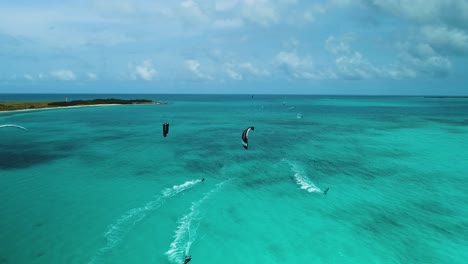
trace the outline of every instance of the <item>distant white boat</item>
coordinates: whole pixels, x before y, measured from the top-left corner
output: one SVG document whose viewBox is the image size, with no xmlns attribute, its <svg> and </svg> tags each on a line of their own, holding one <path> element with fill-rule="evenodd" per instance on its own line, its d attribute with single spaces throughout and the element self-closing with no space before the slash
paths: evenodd
<svg viewBox="0 0 468 264">
<path fill-rule="evenodd" d="M 4 125 L 0 125 L 0 128 L 9 127 L 13 127 L 25 130 L 29 130 L 25 128 L 25 127 L 13 124 L 6 124 Z"/>
</svg>

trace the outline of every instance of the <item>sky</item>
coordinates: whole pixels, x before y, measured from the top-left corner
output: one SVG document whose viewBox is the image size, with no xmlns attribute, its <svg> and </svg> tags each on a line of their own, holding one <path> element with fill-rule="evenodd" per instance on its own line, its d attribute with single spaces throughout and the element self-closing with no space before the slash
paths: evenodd
<svg viewBox="0 0 468 264">
<path fill-rule="evenodd" d="M 209 0 L 14 0 L 0 0 L 0 93 L 174 93 L 319 94 L 416 95 L 468 95 L 468 0 Z"/>
</svg>

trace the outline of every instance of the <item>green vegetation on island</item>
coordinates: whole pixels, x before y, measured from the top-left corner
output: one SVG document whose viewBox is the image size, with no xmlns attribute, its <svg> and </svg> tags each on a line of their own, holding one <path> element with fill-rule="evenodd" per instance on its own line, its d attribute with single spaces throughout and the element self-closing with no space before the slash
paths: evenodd
<svg viewBox="0 0 468 264">
<path fill-rule="evenodd" d="M 136 99 L 128 100 L 120 99 L 111 98 L 107 99 L 80 100 L 71 101 L 51 102 L 0 102 L 0 111 L 10 111 L 31 109 L 54 108 L 64 107 L 79 106 L 107 105 L 116 104 L 166 104 L 165 102 L 149 100 L 145 99 Z"/>
<path fill-rule="evenodd" d="M 435 98 L 450 99 L 454 98 L 455 99 L 460 99 L 460 98 L 464 99 L 468 98 L 468 96 L 424 96 L 424 98 Z"/>
</svg>

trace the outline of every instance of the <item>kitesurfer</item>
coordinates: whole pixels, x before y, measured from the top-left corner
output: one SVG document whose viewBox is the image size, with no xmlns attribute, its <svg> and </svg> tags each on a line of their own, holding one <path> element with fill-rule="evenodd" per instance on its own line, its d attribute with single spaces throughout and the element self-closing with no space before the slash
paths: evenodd
<svg viewBox="0 0 468 264">
<path fill-rule="evenodd" d="M 323 194 L 325 194 L 326 195 L 330 188 L 328 186 L 323 192 Z"/>
<path fill-rule="evenodd" d="M 202 178 L 201 182 L 204 182 L 205 178 Z"/>
<path fill-rule="evenodd" d="M 187 264 L 189 261 L 190 263 L 191 257 L 190 255 L 187 256 L 185 256 L 185 260 L 184 260 L 183 264 Z"/>
</svg>

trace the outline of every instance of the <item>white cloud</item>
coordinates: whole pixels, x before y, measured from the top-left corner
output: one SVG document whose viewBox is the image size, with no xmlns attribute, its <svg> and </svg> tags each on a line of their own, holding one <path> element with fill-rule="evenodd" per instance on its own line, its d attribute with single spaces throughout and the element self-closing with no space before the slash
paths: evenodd
<svg viewBox="0 0 468 264">
<path fill-rule="evenodd" d="M 234 80 L 242 80 L 243 78 L 243 77 L 240 73 L 236 72 L 233 70 L 229 68 L 225 70 L 227 71 L 226 72 L 229 77 Z"/>
<path fill-rule="evenodd" d="M 242 12 L 243 16 L 247 19 L 262 26 L 268 26 L 274 24 L 278 22 L 280 17 L 275 5 L 268 0 L 244 0 L 244 4 Z"/>
<path fill-rule="evenodd" d="M 394 14 L 404 16 L 410 19 L 424 24 L 431 23 L 441 23 L 453 26 L 463 26 L 468 27 L 468 1 L 464 0 L 413 0 L 409 1 L 395 0 L 365 0 L 364 2 L 382 9 Z"/>
<path fill-rule="evenodd" d="M 354 2 L 356 1 L 354 0 L 330 0 L 328 1 L 330 6 L 345 7 L 353 3 Z"/>
<path fill-rule="evenodd" d="M 234 19 L 218 19 L 214 21 L 214 26 L 217 28 L 223 29 L 226 28 L 238 28 L 242 27 L 244 23 L 243 20 L 236 18 Z"/>
<path fill-rule="evenodd" d="M 312 65 L 310 58 L 306 58 L 302 59 L 296 54 L 292 52 L 287 52 L 283 51 L 279 53 L 278 53 L 276 57 L 276 59 L 277 63 L 281 65 L 285 65 L 289 68 L 297 69 L 298 68 L 310 68 Z"/>
<path fill-rule="evenodd" d="M 23 76 L 24 78 L 30 80 L 34 80 L 35 79 L 32 75 L 25 73 Z"/>
<path fill-rule="evenodd" d="M 246 62 L 248 63 L 243 63 L 239 64 L 239 68 L 244 70 L 253 75 L 259 77 L 265 77 L 270 75 L 269 71 L 262 69 L 257 68 L 250 63 Z"/>
<path fill-rule="evenodd" d="M 201 72 L 200 68 L 201 64 L 196 60 L 186 60 L 185 63 L 186 68 L 197 77 L 201 79 L 212 79 L 212 77 L 206 74 Z"/>
<path fill-rule="evenodd" d="M 64 47 L 82 45 L 86 43 L 86 39 L 90 32 L 80 31 L 76 25 L 84 25 L 93 23 L 100 24 L 106 21 L 91 12 L 81 12 L 72 8 L 58 8 L 20 7 L 2 7 L 0 10 L 0 33 L 4 33 L 12 36 L 30 39 L 56 47 Z M 73 28 L 73 34 L 70 33 L 71 28 Z"/>
<path fill-rule="evenodd" d="M 136 5 L 129 0 L 115 0 L 111 1 L 105 0 L 94 0 L 93 3 L 93 9 L 96 10 L 105 16 L 112 17 L 117 15 L 118 16 L 127 16 L 134 15 L 136 14 L 138 10 Z"/>
<path fill-rule="evenodd" d="M 399 45 L 400 53 L 399 58 L 393 64 L 381 65 L 374 65 L 361 53 L 353 50 L 349 43 L 352 38 L 337 38 L 331 35 L 325 42 L 326 50 L 336 56 L 335 62 L 329 71 L 324 71 L 328 74 L 321 74 L 320 77 L 331 78 L 352 79 L 356 80 L 361 79 L 366 79 L 387 78 L 394 79 L 415 78 L 421 76 L 444 77 L 450 74 L 451 68 L 451 63 L 447 58 L 440 55 L 427 43 L 404 43 Z"/>
<path fill-rule="evenodd" d="M 421 29 L 421 33 L 428 42 L 435 46 L 452 51 L 456 53 L 468 53 L 468 34 L 464 31 L 457 29 L 450 29 L 444 26 L 426 26 Z"/>
<path fill-rule="evenodd" d="M 227 75 L 232 79 L 237 80 L 242 80 L 246 77 L 250 76 L 257 77 L 265 77 L 270 76 L 270 72 L 264 69 L 260 69 L 254 66 L 249 62 L 244 62 L 246 63 L 241 63 L 237 64 L 233 63 L 226 63 L 225 66 Z"/>
<path fill-rule="evenodd" d="M 157 77 L 157 72 L 153 67 L 153 65 L 151 61 L 150 60 L 146 60 L 142 62 L 143 63 L 134 67 L 133 66 L 133 70 L 132 74 L 133 78 L 139 78 L 148 81 L 152 80 L 156 75 Z"/>
<path fill-rule="evenodd" d="M 135 1 L 127 0 L 120 0 L 110 1 L 102 0 L 87 4 L 70 1 L 65 5 L 46 3 L 42 5 L 29 5 L 13 4 L 0 7 L 0 32 L 32 42 L 54 47 L 66 48 L 87 45 L 112 45 L 135 41 L 137 37 L 142 37 L 140 31 L 145 30 L 151 30 L 158 27 L 148 21 L 149 13 L 154 17 L 162 18 L 161 10 L 147 9 L 148 3 L 141 2 L 138 6 Z"/>
<path fill-rule="evenodd" d="M 312 1 L 308 2 L 309 6 L 300 9 L 300 13 L 296 14 L 291 18 L 299 22 L 302 21 L 309 23 L 316 21 L 320 17 L 324 15 L 328 12 L 335 9 L 340 8 L 344 8 L 354 3 L 359 2 L 355 0 L 327 0 L 325 1 L 320 1 L 320 3 L 316 3 Z M 291 16 L 291 14 L 288 15 Z"/>
<path fill-rule="evenodd" d="M 365 59 L 362 54 L 358 52 L 353 52 L 355 53 L 345 55 L 337 58 L 335 61 L 335 65 L 337 70 L 337 75 L 342 78 L 347 79 L 368 79 L 372 78 L 379 77 L 381 74 L 380 70 L 374 66 Z"/>
<path fill-rule="evenodd" d="M 91 73 L 87 73 L 87 76 L 89 80 L 97 80 L 98 78 L 97 74 L 93 73 L 89 72 Z"/>
<path fill-rule="evenodd" d="M 31 81 L 36 80 L 42 80 L 46 78 L 48 76 L 43 73 L 40 73 L 36 75 L 37 74 L 24 73 L 23 76 L 24 79 L 31 80 Z"/>
<path fill-rule="evenodd" d="M 239 3 L 241 1 L 237 0 L 219 0 L 215 2 L 215 10 L 219 12 L 222 12 L 231 10 L 236 7 Z"/>
<path fill-rule="evenodd" d="M 288 52 L 282 51 L 276 55 L 275 60 L 276 65 L 280 67 L 286 74 L 292 77 L 300 79 L 313 79 L 317 78 L 317 75 L 313 73 L 313 66 L 311 58 L 308 56 L 301 58 L 296 53 L 292 52 Z"/>
<path fill-rule="evenodd" d="M 295 50 L 299 47 L 301 46 L 301 42 L 295 38 L 290 38 L 289 40 L 285 41 L 283 45 L 285 48 L 286 49 L 291 50 Z"/>
<path fill-rule="evenodd" d="M 285 23 L 292 25 L 299 25 L 305 22 L 309 23 L 315 21 L 319 15 L 323 15 L 329 10 L 339 7 L 344 7 L 350 4 L 352 0 L 328 0 L 319 4 L 305 1 L 289 0 L 218 0 L 215 4 L 215 9 L 218 13 L 221 12 L 225 13 L 229 12 L 237 16 L 236 19 L 241 19 L 264 27 L 268 27 L 276 24 Z"/>
<path fill-rule="evenodd" d="M 336 56 L 335 63 L 332 68 L 332 76 L 337 78 L 358 80 L 359 79 L 368 79 L 380 77 L 383 75 L 382 70 L 372 64 L 359 52 L 353 51 L 349 43 L 354 40 L 353 36 L 349 35 L 341 37 L 336 37 L 332 35 L 328 37 L 325 43 L 325 49 L 332 54 Z"/>
<path fill-rule="evenodd" d="M 450 75 L 452 68 L 452 64 L 448 58 L 440 54 L 430 43 L 416 42 L 409 42 L 401 44 L 397 47 L 397 54 L 396 59 L 388 63 L 376 64 L 369 60 L 362 52 L 354 50 L 350 43 L 358 41 L 354 35 L 346 35 L 341 37 L 329 36 L 325 42 L 325 48 L 334 59 L 333 63 L 329 65 L 318 64 L 314 65 L 310 56 L 302 55 L 296 51 L 283 51 L 278 53 L 275 58 L 275 65 L 286 74 L 291 77 L 299 79 L 346 79 L 350 80 L 373 79 L 398 79 L 428 77 L 440 78 Z M 464 36 L 454 34 L 463 41 L 449 41 L 452 43 L 464 43 Z M 446 39 L 450 38 L 446 35 Z"/>
<path fill-rule="evenodd" d="M 432 47 L 429 44 L 425 43 L 419 43 L 417 44 L 406 42 L 407 43 L 399 44 L 399 47 L 406 53 L 410 54 L 410 56 L 418 58 L 426 58 L 432 56 L 436 54 Z"/>
<path fill-rule="evenodd" d="M 397 80 L 406 79 L 415 78 L 418 76 L 418 72 L 413 69 L 409 67 L 389 67 L 383 69 L 388 77 L 388 78 Z"/>
<path fill-rule="evenodd" d="M 213 29 L 218 30 L 237 28 L 247 26 L 271 26 L 285 22 L 290 24 L 291 20 L 303 21 L 309 19 L 307 12 L 314 16 L 327 10 L 329 4 L 310 4 L 305 1 L 277 0 L 211 0 L 207 1 L 193 0 L 172 1 L 104 0 L 90 0 L 82 2 L 71 1 L 67 6 L 48 3 L 41 5 L 30 5 L 26 7 L 19 4 L 13 4 L 0 8 L 0 32 L 16 37 L 24 37 L 48 46 L 64 48 L 88 45 L 100 45 L 109 46 L 149 39 L 179 36 L 186 36 L 185 28 L 180 29 L 180 22 L 185 27 L 198 26 L 201 34 Z"/>
<path fill-rule="evenodd" d="M 303 17 L 306 22 L 312 22 L 316 20 L 317 16 L 323 14 L 327 12 L 327 7 L 323 5 L 317 4 L 313 4 L 312 6 L 303 11 Z"/>
<path fill-rule="evenodd" d="M 50 74 L 53 77 L 60 80 L 70 81 L 72 80 L 76 80 L 77 78 L 75 74 L 75 73 L 70 70 L 64 69 L 59 70 L 51 71 Z"/>
<path fill-rule="evenodd" d="M 186 60 L 185 63 L 187 68 L 192 72 L 198 74 L 196 73 L 200 73 L 199 72 L 200 63 L 198 61 L 194 60 Z"/>
<path fill-rule="evenodd" d="M 200 7 L 195 1 L 191 0 L 187 0 L 182 2 L 181 2 L 180 6 L 182 11 L 182 15 L 184 16 L 185 23 L 191 24 L 192 23 L 198 23 L 207 22 L 210 18 L 204 13 Z"/>
<path fill-rule="evenodd" d="M 452 65 L 449 59 L 437 53 L 429 44 L 425 43 L 411 43 L 407 42 L 399 45 L 401 50 L 399 67 L 397 68 L 403 69 L 407 72 L 413 72 L 417 74 L 421 74 L 426 75 L 437 77 L 444 77 L 450 74 L 452 67 Z"/>
<path fill-rule="evenodd" d="M 378 8 L 396 16 L 401 16 L 406 18 L 417 26 L 420 35 L 412 36 L 413 38 L 417 37 L 419 42 L 427 42 L 440 53 L 445 54 L 452 53 L 456 55 L 464 54 L 468 54 L 468 0 L 415 0 L 411 1 L 391 0 L 364 0 L 369 6 Z"/>
<path fill-rule="evenodd" d="M 330 36 L 326 41 L 325 46 L 326 50 L 334 54 L 349 53 L 350 51 L 349 41 L 352 39 L 348 37 L 346 38 L 339 39 L 333 36 Z"/>
<path fill-rule="evenodd" d="M 135 42 L 135 39 L 129 37 L 124 34 L 111 32 L 101 32 L 97 33 L 91 34 L 87 37 L 86 44 L 93 45 L 101 45 L 110 46 L 117 45 L 122 43 L 126 43 Z"/>
</svg>

